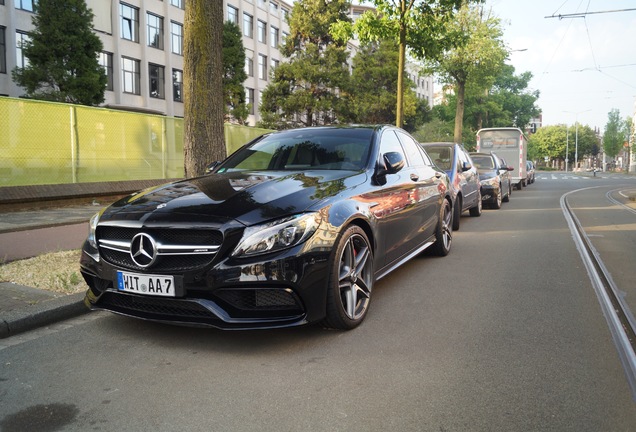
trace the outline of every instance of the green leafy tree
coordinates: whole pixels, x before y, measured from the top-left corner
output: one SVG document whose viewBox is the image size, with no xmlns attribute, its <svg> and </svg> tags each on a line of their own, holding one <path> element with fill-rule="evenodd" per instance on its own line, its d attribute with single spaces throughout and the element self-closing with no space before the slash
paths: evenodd
<svg viewBox="0 0 636 432">
<path fill-rule="evenodd" d="M 186 178 L 203 174 L 208 163 L 224 159 L 226 155 L 224 139 L 223 73 L 222 54 L 223 30 L 223 5 L 222 1 L 197 0 L 189 0 L 185 11 L 184 28 L 184 165 Z"/>
<path fill-rule="evenodd" d="M 467 84 L 471 81 L 484 91 L 490 88 L 503 68 L 507 52 L 502 40 L 502 32 L 499 19 L 491 15 L 484 16 L 480 8 L 465 3 L 452 20 L 448 22 L 446 32 L 450 34 L 464 34 L 466 38 L 463 43 L 447 51 L 441 56 L 430 59 L 426 59 L 426 63 L 432 72 L 437 73 L 443 82 L 452 85 L 456 96 L 456 103 L 454 137 L 455 141 L 460 142 L 462 138 L 466 88 Z"/>
<path fill-rule="evenodd" d="M 617 109 L 612 109 L 608 115 L 608 121 L 605 127 L 603 138 L 603 148 L 606 154 L 614 159 L 618 155 L 627 139 L 628 133 L 628 126 L 625 121 L 620 118 L 620 111 Z"/>
<path fill-rule="evenodd" d="M 242 33 L 238 26 L 232 22 L 228 21 L 224 23 L 223 32 L 223 46 L 222 50 L 223 66 L 223 83 L 225 114 L 225 120 L 230 121 L 234 120 L 240 124 L 244 124 L 248 114 L 248 108 L 245 102 L 245 91 L 243 83 L 247 79 L 247 75 L 245 71 L 245 51 L 242 40 Z"/>
<path fill-rule="evenodd" d="M 349 3 L 344 0 L 300 0 L 295 2 L 289 19 L 290 32 L 281 51 L 289 60 L 281 63 L 274 70 L 272 79 L 264 91 L 260 110 L 262 118 L 259 126 L 278 129 L 301 126 L 310 126 L 340 123 L 351 121 L 353 114 L 349 100 L 350 75 L 347 60 L 346 42 L 336 41 L 329 33 L 330 26 L 337 21 L 348 19 Z"/>
<path fill-rule="evenodd" d="M 393 123 L 396 115 L 397 77 L 395 73 L 398 63 L 398 52 L 397 45 L 392 39 L 376 42 L 368 42 L 362 45 L 353 60 L 353 71 L 351 79 L 352 99 L 357 122 L 361 123 L 378 124 Z M 405 76 L 404 80 L 407 84 L 405 92 L 405 116 L 415 124 L 418 114 L 418 101 L 413 90 L 414 83 Z"/>
<path fill-rule="evenodd" d="M 460 6 L 463 0 L 370 0 L 376 10 L 366 12 L 353 23 L 347 19 L 341 20 L 332 26 L 331 31 L 339 40 L 349 40 L 355 33 L 362 42 L 392 39 L 398 44 L 398 59 L 396 101 L 396 125 L 400 127 L 404 124 L 404 97 L 406 87 L 404 77 L 407 49 L 416 59 L 431 58 L 439 58 L 446 49 L 460 43 L 465 39 L 464 34 L 444 25 Z"/>
<path fill-rule="evenodd" d="M 30 40 L 23 45 L 23 52 L 29 63 L 23 68 L 15 68 L 11 74 L 16 84 L 25 89 L 27 97 L 37 99 L 86 105 L 100 105 L 104 100 L 104 95 L 107 79 L 103 68 L 99 65 L 98 56 L 103 47 L 99 37 L 92 32 L 93 14 L 84 0 L 39 0 L 34 6 L 35 14 L 32 18 L 34 30 L 28 33 Z"/>
<path fill-rule="evenodd" d="M 566 149 L 567 151 L 567 157 L 573 167 L 576 160 L 580 161 L 585 156 L 596 156 L 599 150 L 598 143 L 598 137 L 592 128 L 587 125 L 583 126 L 579 124 L 568 127 L 561 125 L 545 126 L 538 129 L 536 133 L 532 134 L 529 138 L 529 147 L 528 151 L 533 159 L 542 159 L 547 156 L 550 159 L 555 159 L 564 162 L 566 157 Z"/>
</svg>

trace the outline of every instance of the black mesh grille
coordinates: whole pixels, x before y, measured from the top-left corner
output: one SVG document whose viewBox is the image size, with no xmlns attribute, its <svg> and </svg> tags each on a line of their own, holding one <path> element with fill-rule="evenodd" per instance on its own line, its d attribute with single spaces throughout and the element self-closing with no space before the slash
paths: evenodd
<svg viewBox="0 0 636 432">
<path fill-rule="evenodd" d="M 211 263 L 213 259 L 214 255 L 193 255 L 185 255 L 163 256 L 158 257 L 156 262 L 149 268 L 151 269 L 167 273 L 174 272 L 182 272 L 202 267 Z M 148 271 L 148 268 L 142 268 L 136 265 L 132 260 L 129 253 L 116 251 L 104 248 L 100 248 L 100 254 L 104 260 L 114 265 L 132 270 L 143 271 Z"/>
<path fill-rule="evenodd" d="M 242 310 L 291 310 L 300 309 L 300 305 L 296 297 L 291 291 L 284 289 L 270 289 L 261 288 L 257 289 L 225 289 L 217 291 L 216 295 L 224 301 L 236 308 Z"/>
<path fill-rule="evenodd" d="M 137 316 L 144 315 L 161 315 L 162 319 L 179 318 L 184 318 L 188 319 L 197 318 L 207 318 L 212 319 L 216 318 L 212 313 L 198 303 L 185 300 L 176 300 L 172 299 L 168 300 L 154 297 L 143 297 L 114 293 L 106 292 L 100 299 L 98 306 L 108 309 Z"/>
<path fill-rule="evenodd" d="M 167 246 L 216 246 L 221 245 L 223 237 L 218 230 L 162 229 L 143 229 L 143 232 L 152 236 L 157 242 Z M 187 255 L 169 255 L 159 256 L 156 261 L 150 268 L 162 272 L 182 272 L 199 268 L 211 264 L 215 254 L 189 254 Z M 96 234 L 98 240 L 112 240 L 130 242 L 136 234 L 141 233 L 141 229 L 112 226 L 98 226 Z M 147 270 L 136 265 L 128 253 L 100 247 L 100 254 L 105 261 L 116 266 L 136 271 Z"/>
</svg>

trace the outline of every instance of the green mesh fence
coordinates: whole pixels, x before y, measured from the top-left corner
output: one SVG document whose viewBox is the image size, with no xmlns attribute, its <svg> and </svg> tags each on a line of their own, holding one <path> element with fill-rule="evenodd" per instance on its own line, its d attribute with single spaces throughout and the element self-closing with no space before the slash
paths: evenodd
<svg viewBox="0 0 636 432">
<path fill-rule="evenodd" d="M 64 104 L 0 97 L 0 186 L 12 186 L 174 178 L 184 177 L 183 148 L 183 119 Z M 225 124 L 225 138 L 227 153 L 231 153 L 247 142 L 270 130 Z"/>
</svg>

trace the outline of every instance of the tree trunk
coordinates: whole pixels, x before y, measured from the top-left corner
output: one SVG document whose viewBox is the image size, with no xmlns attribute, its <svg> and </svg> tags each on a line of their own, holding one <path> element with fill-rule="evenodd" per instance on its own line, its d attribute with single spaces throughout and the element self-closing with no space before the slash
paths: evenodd
<svg viewBox="0 0 636 432">
<path fill-rule="evenodd" d="M 399 56 L 398 69 L 397 92 L 396 117 L 396 127 L 403 127 L 403 107 L 404 85 L 405 56 L 406 46 L 406 25 L 403 18 L 400 20 L 399 39 Z M 407 7 L 406 0 L 401 0 L 400 4 L 402 16 L 405 15 Z"/>
<path fill-rule="evenodd" d="M 464 111 L 465 81 L 456 80 L 456 92 L 457 100 L 455 121 L 454 134 L 454 142 L 461 144 L 462 142 L 463 119 Z"/>
<path fill-rule="evenodd" d="M 223 2 L 206 0 L 189 0 L 186 8 L 184 28 L 184 165 L 186 178 L 203 174 L 206 166 L 213 161 L 223 160 L 226 156 L 224 137 L 224 115 L 222 77 Z"/>
</svg>

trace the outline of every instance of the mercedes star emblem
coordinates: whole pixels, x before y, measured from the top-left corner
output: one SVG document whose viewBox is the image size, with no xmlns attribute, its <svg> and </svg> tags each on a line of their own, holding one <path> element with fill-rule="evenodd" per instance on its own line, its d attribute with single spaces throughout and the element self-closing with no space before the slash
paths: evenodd
<svg viewBox="0 0 636 432">
<path fill-rule="evenodd" d="M 139 233 L 133 237 L 130 248 L 130 255 L 135 264 L 142 268 L 146 268 L 152 265 L 156 259 L 157 251 L 155 240 L 150 235 L 143 233 Z"/>
</svg>

